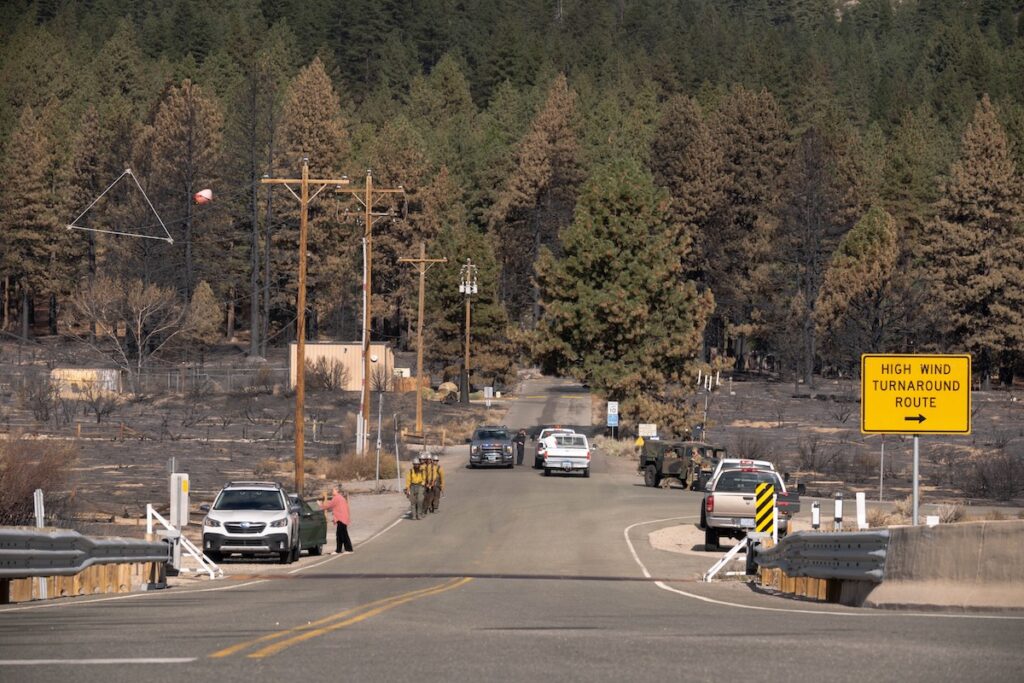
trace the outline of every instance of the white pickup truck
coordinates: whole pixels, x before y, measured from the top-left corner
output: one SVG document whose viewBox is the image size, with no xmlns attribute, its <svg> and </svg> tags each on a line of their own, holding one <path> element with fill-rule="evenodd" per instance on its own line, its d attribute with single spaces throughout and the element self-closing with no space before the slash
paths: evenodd
<svg viewBox="0 0 1024 683">
<path fill-rule="evenodd" d="M 552 471 L 575 472 L 582 472 L 584 477 L 590 477 L 591 451 L 586 435 L 572 433 L 568 434 L 556 433 L 541 439 L 538 456 L 542 459 L 542 464 L 545 476 L 549 476 Z"/>
</svg>

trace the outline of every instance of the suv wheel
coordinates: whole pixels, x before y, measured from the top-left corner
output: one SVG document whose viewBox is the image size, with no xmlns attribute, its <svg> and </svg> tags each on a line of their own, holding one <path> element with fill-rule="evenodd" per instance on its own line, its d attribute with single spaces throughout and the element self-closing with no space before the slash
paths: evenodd
<svg viewBox="0 0 1024 683">
<path fill-rule="evenodd" d="M 292 560 L 293 555 L 292 550 L 288 550 L 279 552 L 279 560 L 281 564 L 290 564 Z"/>
<path fill-rule="evenodd" d="M 218 551 L 209 550 L 204 553 L 206 557 L 215 563 L 220 563 L 223 559 L 222 553 Z"/>
<path fill-rule="evenodd" d="M 323 551 L 323 544 L 318 544 L 309 549 L 310 556 L 318 556 L 322 555 Z"/>
</svg>

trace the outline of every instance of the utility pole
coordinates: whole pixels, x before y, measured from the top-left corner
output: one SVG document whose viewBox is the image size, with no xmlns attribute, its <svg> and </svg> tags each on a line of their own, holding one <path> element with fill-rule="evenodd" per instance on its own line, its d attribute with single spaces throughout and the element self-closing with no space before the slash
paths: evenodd
<svg viewBox="0 0 1024 683">
<path fill-rule="evenodd" d="M 370 410 L 370 353 L 372 306 L 372 226 L 379 218 L 394 217 L 394 209 L 378 212 L 374 212 L 374 206 L 385 194 L 404 194 L 406 190 L 400 185 L 395 188 L 373 188 L 372 170 L 367 170 L 364 188 L 337 188 L 343 192 L 348 192 L 363 208 L 365 263 L 364 281 L 363 285 L 364 301 L 363 375 L 361 409 L 359 419 L 361 436 L 357 445 L 357 453 L 364 454 L 368 435 L 368 429 Z"/>
<path fill-rule="evenodd" d="M 471 313 L 471 295 L 478 293 L 477 278 L 478 267 L 472 264 L 471 259 L 467 258 L 466 264 L 461 267 L 459 292 L 465 294 L 465 343 L 464 374 L 463 385 L 460 391 L 462 403 L 469 403 L 470 383 L 470 335 Z"/>
<path fill-rule="evenodd" d="M 296 396 L 294 427 L 295 449 L 295 490 L 302 496 L 304 492 L 304 415 L 305 335 L 306 281 L 308 205 L 327 187 L 348 185 L 347 177 L 335 179 L 309 179 L 308 158 L 303 158 L 302 163 L 302 176 L 298 179 L 263 177 L 261 184 L 282 184 L 300 203 L 300 212 L 298 278 L 296 331 Z M 291 188 L 290 183 L 300 183 L 299 195 Z M 309 189 L 311 184 L 320 186 L 310 198 Z"/>
<path fill-rule="evenodd" d="M 447 258 L 433 259 L 426 259 L 425 243 L 421 241 L 419 259 L 401 257 L 398 262 L 416 264 L 419 276 L 418 312 L 417 331 L 417 367 L 416 390 L 416 434 L 423 436 L 422 407 L 423 350 L 423 328 L 425 312 L 425 275 L 430 266 L 436 263 L 447 263 Z"/>
</svg>

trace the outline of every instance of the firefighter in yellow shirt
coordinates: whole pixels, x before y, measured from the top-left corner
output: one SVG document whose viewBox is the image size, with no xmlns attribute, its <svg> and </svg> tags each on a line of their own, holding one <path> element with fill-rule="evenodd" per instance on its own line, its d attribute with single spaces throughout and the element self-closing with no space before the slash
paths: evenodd
<svg viewBox="0 0 1024 683">
<path fill-rule="evenodd" d="M 412 468 L 406 472 L 405 493 L 409 498 L 411 506 L 411 518 L 417 520 L 424 516 L 424 497 L 426 478 L 426 474 L 421 464 L 419 456 L 413 458 L 412 463 Z"/>
<path fill-rule="evenodd" d="M 439 503 L 444 491 L 444 472 L 442 467 L 439 462 L 439 455 L 433 454 L 432 458 L 434 474 L 431 498 L 431 512 L 437 512 L 439 508 Z"/>
<path fill-rule="evenodd" d="M 425 475 L 423 512 L 425 514 L 432 511 L 432 502 L 434 483 L 436 476 L 436 472 L 431 453 L 426 453 L 421 456 L 421 460 Z"/>
</svg>

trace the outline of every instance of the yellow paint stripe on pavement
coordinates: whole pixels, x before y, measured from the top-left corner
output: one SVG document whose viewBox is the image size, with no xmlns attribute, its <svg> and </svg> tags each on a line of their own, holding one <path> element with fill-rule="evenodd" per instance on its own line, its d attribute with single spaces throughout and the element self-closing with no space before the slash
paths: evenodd
<svg viewBox="0 0 1024 683">
<path fill-rule="evenodd" d="M 221 658 L 229 656 L 255 645 L 326 624 L 351 615 L 357 612 L 368 609 L 400 599 L 413 597 L 435 590 L 439 586 L 432 586 L 426 588 L 384 598 L 361 605 L 355 606 L 316 621 L 273 633 L 254 639 L 238 643 L 208 655 L 211 658 Z"/>
<path fill-rule="evenodd" d="M 275 643 L 248 655 L 249 658 L 262 658 L 276 654 L 282 650 L 310 639 L 315 638 L 360 622 L 406 603 L 452 590 L 473 580 L 469 577 L 464 577 L 433 588 L 403 597 L 399 596 L 391 601 L 340 622 L 304 632 L 286 640 Z"/>
</svg>

